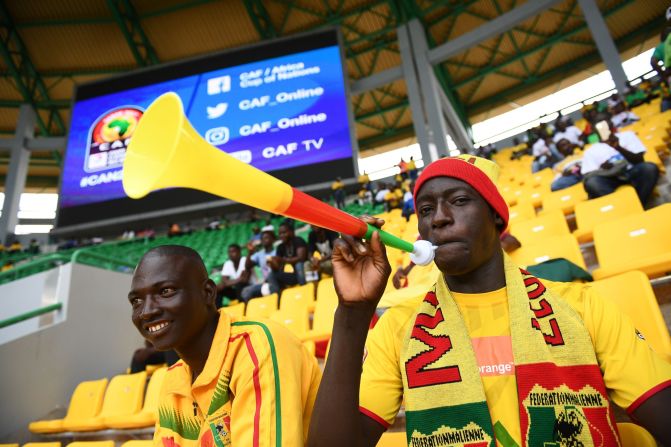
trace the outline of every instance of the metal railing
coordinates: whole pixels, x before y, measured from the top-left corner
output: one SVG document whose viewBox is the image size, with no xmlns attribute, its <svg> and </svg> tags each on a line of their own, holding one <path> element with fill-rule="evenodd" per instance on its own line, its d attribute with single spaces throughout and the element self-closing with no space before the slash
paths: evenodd
<svg viewBox="0 0 671 447">
<path fill-rule="evenodd" d="M 0 321 L 0 329 L 7 327 L 11 325 L 25 321 L 42 315 L 54 311 L 61 310 L 62 306 L 62 303 L 57 303 L 46 306 L 15 316 Z"/>
</svg>

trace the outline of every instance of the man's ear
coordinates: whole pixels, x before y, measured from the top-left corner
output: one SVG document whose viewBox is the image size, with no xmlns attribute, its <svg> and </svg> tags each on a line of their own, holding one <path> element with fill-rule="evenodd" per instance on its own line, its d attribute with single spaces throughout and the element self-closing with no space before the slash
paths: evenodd
<svg viewBox="0 0 671 447">
<path fill-rule="evenodd" d="M 203 286 L 205 299 L 206 299 L 206 304 L 216 307 L 217 286 L 212 279 L 208 279 Z"/>
</svg>

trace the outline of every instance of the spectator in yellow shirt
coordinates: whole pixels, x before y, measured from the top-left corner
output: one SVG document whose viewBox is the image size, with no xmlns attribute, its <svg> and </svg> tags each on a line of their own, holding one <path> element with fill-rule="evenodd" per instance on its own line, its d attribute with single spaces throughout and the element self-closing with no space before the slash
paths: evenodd
<svg viewBox="0 0 671 447">
<path fill-rule="evenodd" d="M 343 209 L 345 205 L 345 195 L 344 184 L 342 181 L 341 177 L 337 177 L 335 182 L 332 183 L 331 188 L 332 189 L 337 208 Z"/>
<path fill-rule="evenodd" d="M 494 184 L 495 163 L 469 155 L 436 161 L 423 170 L 416 183 L 414 196 L 420 237 L 436 246 L 434 261 L 442 273 L 426 293 L 387 310 L 368 336 L 368 328 L 392 270 L 377 232 L 367 242 L 344 236 L 336 241 L 333 256 L 335 286 L 339 297 L 328 360 L 310 426 L 309 445 L 323 447 L 347 445 L 373 446 L 394 419 L 404 401 L 408 446 L 468 445 L 495 446 L 589 445 L 614 446 L 620 445 L 610 402 L 626 409 L 631 417 L 666 445 L 671 445 L 667 411 L 671 406 L 671 365 L 658 356 L 626 317 L 600 297 L 588 285 L 542 281 L 514 265 L 501 248 L 499 237 L 508 225 L 508 207 Z M 384 221 L 367 217 L 367 223 L 380 226 Z"/>
<path fill-rule="evenodd" d="M 290 446 L 303 446 L 321 373 L 316 361 L 287 329 L 269 322 L 238 320 L 215 308 L 216 285 L 208 276 L 202 260 L 196 252 L 184 246 L 169 245 L 156 247 L 145 254 L 135 269 L 128 298 L 132 308 L 132 321 L 140 333 L 159 351 L 174 349 L 181 359 L 169 368 L 159 399 L 158 421 L 155 428 L 154 443 L 155 447 Z"/>
</svg>

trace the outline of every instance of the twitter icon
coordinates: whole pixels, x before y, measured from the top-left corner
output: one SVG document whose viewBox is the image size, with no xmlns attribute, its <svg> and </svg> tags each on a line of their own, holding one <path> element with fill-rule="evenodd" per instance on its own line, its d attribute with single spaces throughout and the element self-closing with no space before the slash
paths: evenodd
<svg viewBox="0 0 671 447">
<path fill-rule="evenodd" d="M 218 103 L 217 105 L 213 107 L 207 106 L 207 114 L 209 119 L 215 119 L 221 117 L 227 110 L 228 104 L 226 103 Z"/>
</svg>

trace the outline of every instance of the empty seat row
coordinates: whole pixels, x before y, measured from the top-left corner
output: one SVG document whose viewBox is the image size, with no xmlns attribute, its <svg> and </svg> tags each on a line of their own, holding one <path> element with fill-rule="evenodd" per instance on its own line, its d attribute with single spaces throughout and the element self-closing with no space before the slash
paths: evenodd
<svg viewBox="0 0 671 447">
<path fill-rule="evenodd" d="M 116 376 L 108 383 L 108 378 L 81 382 L 75 389 L 71 397 L 67 412 L 64 418 L 60 419 L 34 421 L 29 424 L 29 430 L 34 433 L 45 434 L 51 433 L 68 432 L 94 431 L 106 429 L 133 429 L 153 426 L 156 422 L 159 394 L 167 368 L 161 368 L 154 371 L 147 386 L 147 373 L 143 371 L 135 374 L 124 374 Z"/>
</svg>

